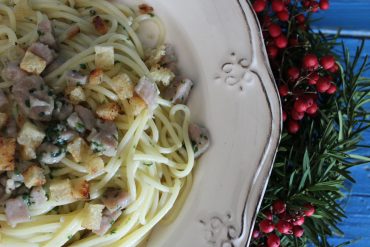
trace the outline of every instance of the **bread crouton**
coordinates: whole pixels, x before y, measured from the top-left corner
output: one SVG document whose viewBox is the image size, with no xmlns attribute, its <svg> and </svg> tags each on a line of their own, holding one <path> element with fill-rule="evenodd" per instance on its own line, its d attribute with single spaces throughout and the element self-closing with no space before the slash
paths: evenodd
<svg viewBox="0 0 370 247">
<path fill-rule="evenodd" d="M 72 194 L 73 198 L 78 200 L 89 199 L 90 194 L 89 193 L 89 183 L 85 180 L 78 179 L 71 182 L 72 184 Z"/>
<path fill-rule="evenodd" d="M 41 130 L 35 125 L 30 122 L 25 122 L 21 129 L 21 130 L 18 135 L 17 141 L 20 145 L 29 146 L 27 147 L 35 148 L 39 146 L 42 142 L 45 137 L 45 133 Z"/>
<path fill-rule="evenodd" d="M 120 106 L 116 103 L 115 102 L 112 102 L 104 104 L 98 106 L 96 110 L 98 117 L 104 120 L 113 121 L 118 115 L 120 110 Z"/>
<path fill-rule="evenodd" d="M 67 145 L 67 150 L 71 155 L 75 162 L 79 162 L 78 163 L 82 161 L 84 155 L 89 148 L 87 144 L 83 138 L 79 137 L 77 137 Z"/>
<path fill-rule="evenodd" d="M 20 64 L 20 68 L 29 73 L 36 74 L 38 75 L 42 73 L 46 67 L 47 63 L 45 60 L 38 56 L 34 54 L 30 51 L 26 51 L 25 55 L 22 60 Z"/>
<path fill-rule="evenodd" d="M 50 191 L 50 200 L 60 202 L 67 201 L 71 201 L 75 199 L 73 196 L 72 192 L 73 190 L 71 181 L 69 179 L 65 179 L 63 180 L 57 180 L 51 181 L 49 189 Z"/>
<path fill-rule="evenodd" d="M 102 158 L 98 156 L 94 156 L 86 162 L 87 168 L 90 175 L 92 175 L 96 174 L 100 172 L 104 169 L 104 162 Z"/>
<path fill-rule="evenodd" d="M 41 186 L 45 184 L 46 182 L 45 176 L 44 174 L 44 170 L 40 167 L 36 165 L 32 165 L 26 169 L 22 174 L 24 178 L 24 182 L 27 188 L 30 188 L 34 186 Z"/>
<path fill-rule="evenodd" d="M 131 107 L 131 113 L 135 116 L 139 115 L 146 107 L 146 103 L 145 102 L 142 98 L 137 96 L 133 96 L 133 97 L 129 99 L 129 103 Z"/>
<path fill-rule="evenodd" d="M 84 215 L 82 223 L 82 227 L 83 227 L 90 230 L 96 230 L 100 229 L 100 227 L 102 219 L 102 212 L 105 207 L 104 205 L 98 204 L 94 204 L 86 203 L 84 209 Z"/>
<path fill-rule="evenodd" d="M 0 137 L 0 171 L 13 171 L 15 167 L 15 157 L 16 143 L 16 139 L 14 138 L 10 138 Z"/>
<path fill-rule="evenodd" d="M 72 104 L 78 104 L 81 102 L 86 101 L 86 96 L 84 91 L 82 87 L 81 86 L 77 86 L 75 87 L 67 87 L 65 90 L 65 95 L 68 97 Z"/>
<path fill-rule="evenodd" d="M 117 94 L 120 99 L 123 100 L 133 97 L 134 91 L 134 86 L 130 78 L 127 74 L 123 73 L 121 73 L 112 78 L 112 85 L 113 89 Z"/>
</svg>

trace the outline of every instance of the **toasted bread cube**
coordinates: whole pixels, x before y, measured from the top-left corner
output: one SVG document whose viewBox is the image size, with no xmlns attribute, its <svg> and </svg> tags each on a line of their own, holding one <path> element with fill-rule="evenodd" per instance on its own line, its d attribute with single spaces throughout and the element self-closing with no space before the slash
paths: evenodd
<svg viewBox="0 0 370 247">
<path fill-rule="evenodd" d="M 5 113 L 0 113 L 0 129 L 2 129 L 6 124 L 8 120 L 8 115 Z"/>
<path fill-rule="evenodd" d="M 0 171 L 13 171 L 15 166 L 15 157 L 16 143 L 16 139 L 14 138 L 10 138 L 0 137 Z"/>
<path fill-rule="evenodd" d="M 90 175 L 92 175 L 96 174 L 100 172 L 104 169 L 104 162 L 102 158 L 98 156 L 93 156 L 92 158 L 88 160 L 87 165 L 88 170 Z"/>
<path fill-rule="evenodd" d="M 74 198 L 72 192 L 73 190 L 71 181 L 69 179 L 66 179 L 62 180 L 55 180 L 50 183 L 50 188 L 49 186 L 50 194 L 50 200 L 60 202 L 66 201 L 70 201 L 74 200 Z"/>
<path fill-rule="evenodd" d="M 32 165 L 26 169 L 22 174 L 24 178 L 24 182 L 27 188 L 30 188 L 34 186 L 41 186 L 45 184 L 46 182 L 45 176 L 44 174 L 44 170 L 40 167 L 36 165 Z"/>
<path fill-rule="evenodd" d="M 89 79 L 88 83 L 91 85 L 97 85 L 101 84 L 103 79 L 104 73 L 102 69 L 95 69 L 90 72 Z"/>
<path fill-rule="evenodd" d="M 79 180 L 76 180 L 72 181 L 72 195 L 74 199 L 80 200 L 89 199 L 89 183 L 85 180 L 77 179 Z"/>
<path fill-rule="evenodd" d="M 27 161 L 32 160 L 37 158 L 35 149 L 29 146 L 20 146 L 20 152 L 21 158 L 25 161 Z"/>
<path fill-rule="evenodd" d="M 166 46 L 164 45 L 162 45 L 156 49 L 150 51 L 150 52 L 147 56 L 147 58 L 145 62 L 148 66 L 148 67 L 152 67 L 160 63 L 161 59 L 166 55 Z"/>
<path fill-rule="evenodd" d="M 67 150 L 71 155 L 75 162 L 81 162 L 86 151 L 89 148 L 85 140 L 80 137 L 77 137 L 71 142 L 67 145 Z"/>
<path fill-rule="evenodd" d="M 113 89 L 117 94 L 120 99 L 123 100 L 133 97 L 134 91 L 134 86 L 131 80 L 127 74 L 123 73 L 122 73 L 120 74 L 119 74 L 113 78 L 112 79 L 112 85 Z"/>
<path fill-rule="evenodd" d="M 100 227 L 102 219 L 102 212 L 105 207 L 104 205 L 98 204 L 92 204 L 86 203 L 84 209 L 84 215 L 82 223 L 82 227 L 83 227 L 90 230 L 96 230 L 100 229 Z"/>
<path fill-rule="evenodd" d="M 46 67 L 47 63 L 45 60 L 38 56 L 34 54 L 30 51 L 26 51 L 25 55 L 22 60 L 20 64 L 20 68 L 28 72 L 29 73 L 37 74 L 38 75 L 42 73 Z"/>
<path fill-rule="evenodd" d="M 145 102 L 142 98 L 137 96 L 133 96 L 133 97 L 129 99 L 129 101 L 131 108 L 131 113 L 135 116 L 139 115 L 146 107 L 146 103 Z"/>
<path fill-rule="evenodd" d="M 21 130 L 18 135 L 17 142 L 21 145 L 27 146 L 34 149 L 40 145 L 45 137 L 45 133 L 36 126 L 30 122 L 25 122 L 25 124 L 23 125 Z"/>
<path fill-rule="evenodd" d="M 175 75 L 170 69 L 163 67 L 157 66 L 153 66 L 150 71 L 150 75 L 152 78 L 156 83 L 160 83 L 161 82 L 164 86 L 168 86 L 175 77 Z"/>
<path fill-rule="evenodd" d="M 114 66 L 114 48 L 111 46 L 95 46 L 95 66 L 100 69 L 107 70 L 112 69 Z"/>
<path fill-rule="evenodd" d="M 82 87 L 81 86 L 77 86 L 75 87 L 67 87 L 65 90 L 65 94 L 70 100 L 72 104 L 78 104 L 81 102 L 86 101 L 86 96 L 84 91 Z"/>
<path fill-rule="evenodd" d="M 118 115 L 120 110 L 120 106 L 116 103 L 115 102 L 111 102 L 101 105 L 99 105 L 96 110 L 98 117 L 104 120 L 113 121 Z"/>
</svg>

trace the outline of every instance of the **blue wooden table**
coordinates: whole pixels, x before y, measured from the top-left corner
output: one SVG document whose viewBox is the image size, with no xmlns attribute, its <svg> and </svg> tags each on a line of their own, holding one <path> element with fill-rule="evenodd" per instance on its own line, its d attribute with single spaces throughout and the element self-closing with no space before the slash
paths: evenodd
<svg viewBox="0 0 370 247">
<path fill-rule="evenodd" d="M 345 43 L 353 54 L 360 43 L 360 39 L 366 39 L 365 50 L 364 55 L 370 55 L 370 0 L 330 0 L 331 6 L 330 10 L 318 14 L 313 16 L 320 18 L 315 24 L 315 29 L 319 29 L 323 32 L 328 33 L 336 33 L 339 27 L 342 31 L 341 39 Z M 330 244 L 337 245 L 345 241 L 358 239 L 358 241 L 350 245 L 357 247 L 370 247 L 370 164 L 356 167 L 351 169 L 353 176 L 358 183 L 352 186 L 347 198 L 342 202 L 345 206 L 347 217 L 344 222 L 340 224 L 340 228 L 344 231 L 345 237 L 336 237 L 331 239 Z M 370 145 L 370 130 L 364 136 L 364 144 Z M 358 153 L 363 155 L 370 156 L 370 150 L 359 150 Z M 370 72 L 366 72 L 365 76 L 370 78 Z"/>
</svg>

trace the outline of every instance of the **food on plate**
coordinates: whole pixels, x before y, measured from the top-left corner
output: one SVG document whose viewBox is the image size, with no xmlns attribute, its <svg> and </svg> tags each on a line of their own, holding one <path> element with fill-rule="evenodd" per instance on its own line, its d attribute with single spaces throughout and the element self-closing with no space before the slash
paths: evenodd
<svg viewBox="0 0 370 247">
<path fill-rule="evenodd" d="M 193 81 L 180 74 L 174 47 L 164 42 L 164 27 L 151 6 L 144 4 L 132 8 L 117 0 L 5 0 L 0 3 L 0 243 L 9 246 L 136 246 L 146 238 L 155 225 L 179 205 L 175 203 L 180 194 L 186 194 L 191 186 L 192 172 L 196 158 L 203 154 L 209 146 L 209 132 L 203 127 L 191 122 L 191 115 L 186 103 L 194 85 Z M 144 46 L 137 33 L 141 23 L 150 21 L 158 25 L 157 43 L 154 47 Z"/>
</svg>

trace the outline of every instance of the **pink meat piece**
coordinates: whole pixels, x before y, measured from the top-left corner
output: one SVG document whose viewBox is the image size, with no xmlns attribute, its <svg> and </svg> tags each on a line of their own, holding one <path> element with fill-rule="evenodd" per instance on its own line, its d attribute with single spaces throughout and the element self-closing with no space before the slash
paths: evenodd
<svg viewBox="0 0 370 247">
<path fill-rule="evenodd" d="M 29 222 L 30 220 L 30 216 L 27 205 L 21 197 L 16 197 L 18 198 L 8 199 L 5 204 L 5 213 L 7 220 L 8 224 L 13 227 L 14 227 L 19 223 Z"/>
<path fill-rule="evenodd" d="M 179 104 L 186 104 L 190 94 L 190 92 L 193 86 L 193 82 L 189 79 L 180 79 L 182 80 L 177 80 L 170 85 L 169 86 L 164 93 L 164 98 L 171 101 L 172 103 Z"/>
<path fill-rule="evenodd" d="M 47 19 L 42 20 L 38 25 L 38 30 L 39 38 L 40 42 L 47 45 L 52 48 L 56 49 L 57 47 L 57 43 L 55 38 L 53 29 L 52 24 L 49 19 L 45 18 Z"/>
<path fill-rule="evenodd" d="M 122 211 L 121 210 L 117 210 L 113 212 L 111 212 L 107 209 L 104 209 L 102 217 L 101 225 L 99 230 L 95 230 L 92 232 L 100 236 L 104 235 L 111 227 L 113 224 L 119 217 L 122 213 Z"/>
<path fill-rule="evenodd" d="M 17 63 L 15 63 L 11 62 L 7 64 L 2 71 L 1 75 L 4 80 L 11 81 L 18 81 L 22 79 L 27 76 L 27 73 L 21 69 Z"/>
<path fill-rule="evenodd" d="M 158 95 L 158 91 L 155 83 L 150 80 L 150 79 L 146 77 L 142 77 L 139 81 L 137 85 L 135 87 L 135 91 L 137 95 L 141 97 L 151 110 L 152 109 L 153 109 L 156 104 Z"/>
<path fill-rule="evenodd" d="M 107 208 L 110 212 L 114 212 L 117 210 L 123 209 L 127 207 L 131 201 L 131 199 L 130 195 L 126 192 L 120 189 L 116 188 L 108 188 L 103 195 L 102 200 L 102 201 Z"/>
<path fill-rule="evenodd" d="M 203 154 L 209 147 L 210 143 L 209 138 L 209 133 L 207 129 L 196 124 L 193 123 L 189 125 L 189 136 L 192 142 L 192 146 L 193 146 L 195 158 L 196 158 Z"/>
<path fill-rule="evenodd" d="M 56 57 L 57 56 L 54 50 L 50 49 L 47 45 L 44 44 L 39 42 L 36 42 L 32 44 L 31 45 L 28 49 L 29 51 L 45 60 L 47 64 L 50 64 Z"/>
</svg>

